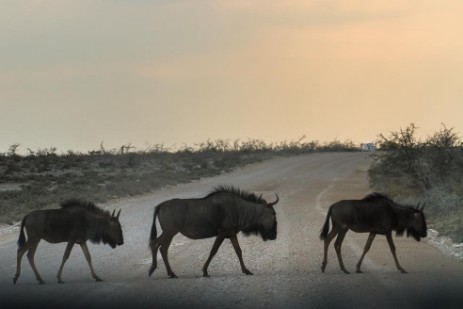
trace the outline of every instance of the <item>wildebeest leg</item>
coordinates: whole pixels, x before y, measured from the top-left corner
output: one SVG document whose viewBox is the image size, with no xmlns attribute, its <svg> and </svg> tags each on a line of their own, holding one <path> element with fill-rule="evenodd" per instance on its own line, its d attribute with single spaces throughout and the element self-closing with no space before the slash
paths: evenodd
<svg viewBox="0 0 463 309">
<path fill-rule="evenodd" d="M 324 256 L 321 268 L 322 272 L 324 272 L 326 268 L 327 262 L 327 254 L 329 245 L 332 240 L 337 234 L 338 233 L 336 229 L 333 226 L 333 228 L 324 241 Z"/>
<path fill-rule="evenodd" d="M 14 284 L 16 283 L 20 275 L 21 269 L 21 264 L 22 258 L 24 254 L 29 248 L 29 241 L 22 246 L 17 249 L 17 268 L 15 276 L 13 279 Z"/>
<path fill-rule="evenodd" d="M 168 250 L 174 235 L 168 234 L 166 234 L 166 236 L 165 240 L 160 243 L 160 249 L 161 255 L 164 261 L 164 263 L 166 267 L 168 275 L 171 278 L 178 278 L 171 268 L 168 259 Z"/>
<path fill-rule="evenodd" d="M 356 272 L 359 273 L 361 273 L 362 272 L 360 268 L 364 257 L 369 250 L 374 239 L 376 235 L 375 233 L 370 233 L 366 244 L 364 248 L 364 250 L 360 259 L 358 263 L 357 264 L 357 268 Z"/>
<path fill-rule="evenodd" d="M 91 262 L 91 258 L 90 253 L 86 244 L 86 242 L 82 242 L 84 243 L 80 244 L 82 250 L 88 263 L 92 276 L 97 282 L 99 282 L 103 281 L 102 279 L 97 276 L 94 270 Z"/>
<path fill-rule="evenodd" d="M 225 238 L 226 237 L 222 234 L 218 234 L 215 240 L 214 244 L 212 248 L 209 256 L 204 266 L 203 267 L 203 276 L 205 277 L 209 277 L 207 270 L 208 267 L 214 255 L 217 253 L 218 249 L 224 240 Z"/>
<path fill-rule="evenodd" d="M 253 275 L 253 273 L 247 269 L 242 258 L 242 251 L 239 245 L 236 234 L 230 238 L 230 239 L 232 243 L 239 260 L 241 266 L 242 272 L 246 274 L 247 275 Z"/>
<path fill-rule="evenodd" d="M 150 244 L 151 251 L 152 255 L 152 265 L 149 271 L 149 275 L 150 277 L 157 267 L 157 252 L 162 243 L 164 243 L 167 239 L 169 237 L 174 237 L 171 235 L 167 236 L 167 234 L 166 233 L 162 233 L 160 236 L 151 243 Z"/>
<path fill-rule="evenodd" d="M 397 268 L 399 270 L 403 273 L 407 273 L 400 265 L 397 258 L 396 253 L 396 251 L 395 246 L 393 242 L 392 235 L 391 233 L 386 233 L 386 237 L 391 251 Z"/>
<path fill-rule="evenodd" d="M 64 283 L 61 279 L 61 274 L 65 263 L 69 257 L 74 244 L 74 242 L 68 242 L 67 246 L 66 247 L 65 252 L 63 256 L 62 262 L 59 269 L 57 276 L 58 280 L 58 283 Z"/>
<path fill-rule="evenodd" d="M 341 270 L 345 272 L 346 274 L 350 274 L 349 273 L 345 268 L 343 262 L 341 253 L 341 249 L 342 243 L 347 232 L 347 230 L 340 230 L 339 233 L 337 237 L 334 245 L 337 256 Z"/>
<path fill-rule="evenodd" d="M 35 267 L 34 257 L 37 247 L 40 241 L 40 239 L 35 241 L 30 241 L 29 249 L 27 255 L 29 262 L 36 276 L 36 279 L 40 282 L 38 283 L 43 284 L 45 283 L 42 279 L 37 270 L 36 265 Z"/>
</svg>

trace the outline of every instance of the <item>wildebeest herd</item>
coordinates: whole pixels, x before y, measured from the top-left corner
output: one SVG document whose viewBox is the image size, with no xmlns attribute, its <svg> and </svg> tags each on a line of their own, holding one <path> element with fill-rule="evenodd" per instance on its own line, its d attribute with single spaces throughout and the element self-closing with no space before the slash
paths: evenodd
<svg viewBox="0 0 463 309">
<path fill-rule="evenodd" d="M 168 259 L 168 249 L 173 238 L 178 232 L 191 239 L 216 237 L 210 253 L 202 269 L 203 277 L 210 277 L 207 270 L 210 262 L 225 239 L 230 239 L 239 261 L 243 273 L 253 275 L 245 266 L 242 256 L 242 252 L 236 235 L 241 231 L 246 237 L 252 234 L 261 236 L 263 240 L 275 240 L 277 236 L 277 219 L 274 207 L 279 201 L 278 194 L 273 202 L 267 202 L 263 197 L 232 186 L 219 186 L 203 198 L 187 199 L 173 199 L 165 201 L 154 208 L 154 214 L 149 243 L 152 255 L 152 264 L 149 270 L 150 277 L 157 267 L 157 251 L 160 250 L 169 277 L 174 278 L 178 276 L 171 269 Z M 16 283 L 20 275 L 22 257 L 27 251 L 27 257 L 36 277 L 40 284 L 44 283 L 36 268 L 34 261 L 35 252 L 41 239 L 51 243 L 68 242 L 57 275 L 58 283 L 63 283 L 60 275 L 74 245 L 79 243 L 87 261 L 93 278 L 97 281 L 102 281 L 96 274 L 93 268 L 89 251 L 86 242 L 101 243 L 108 244 L 113 248 L 124 244 L 122 229 L 119 220 L 121 211 L 110 213 L 98 207 L 93 203 L 74 199 L 61 203 L 61 209 L 37 210 L 25 216 L 21 223 L 17 254 L 17 269 L 13 282 Z M 324 241 L 324 256 L 321 269 L 324 273 L 327 263 L 327 255 L 328 247 L 332 239 L 337 236 L 334 246 L 341 270 L 348 273 L 343 264 L 341 253 L 341 245 L 348 230 L 361 233 L 368 232 L 369 236 L 363 252 L 357 266 L 357 272 L 361 272 L 361 263 L 371 244 L 377 234 L 386 235 L 396 266 L 402 273 L 406 272 L 398 262 L 392 237 L 393 230 L 400 236 L 406 232 L 418 241 L 426 235 L 427 228 L 423 207 L 402 206 L 383 194 L 373 193 L 360 200 L 345 200 L 339 201 L 330 206 L 323 226 L 320 232 L 320 239 Z M 162 230 L 161 236 L 157 237 L 156 218 Z M 332 223 L 331 232 L 329 228 L 330 218 Z"/>
</svg>

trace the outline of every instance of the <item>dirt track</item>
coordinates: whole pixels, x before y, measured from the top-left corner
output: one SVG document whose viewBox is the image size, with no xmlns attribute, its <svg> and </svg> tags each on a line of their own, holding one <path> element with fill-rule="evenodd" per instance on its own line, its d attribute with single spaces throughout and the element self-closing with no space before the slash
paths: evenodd
<svg viewBox="0 0 463 309">
<path fill-rule="evenodd" d="M 322 244 L 317 237 L 329 204 L 343 198 L 360 198 L 369 192 L 366 177 L 366 171 L 370 161 L 366 153 L 332 153 L 280 158 L 246 167 L 229 174 L 157 191 L 151 194 L 129 199 L 106 205 L 109 209 L 122 208 L 121 221 L 124 229 L 125 245 L 114 250 L 107 246 L 89 245 L 96 273 L 106 281 L 98 284 L 92 280 L 80 248 L 75 247 L 63 271 L 63 279 L 67 284 L 58 285 L 55 278 L 66 244 L 52 245 L 41 241 L 36 254 L 36 264 L 47 285 L 38 285 L 26 258 L 23 259 L 23 271 L 15 287 L 11 282 L 15 271 L 17 232 L 0 234 L 0 303 L 10 305 L 92 307 L 112 305 L 118 307 L 177 307 L 266 308 L 338 307 L 347 308 L 459 308 L 463 302 L 463 263 L 446 256 L 425 241 L 419 243 L 407 238 L 394 238 L 400 263 L 410 273 L 401 275 L 395 268 L 392 257 L 384 237 L 377 237 L 363 264 L 364 273 L 347 275 L 340 271 L 332 245 L 330 249 L 327 271 L 321 274 Z M 169 252 L 170 264 L 180 279 L 168 279 L 163 262 L 159 261 L 159 266 L 151 278 L 147 276 L 151 256 L 147 246 L 154 205 L 174 197 L 202 197 L 218 184 L 233 184 L 247 190 L 261 193 L 269 200 L 273 200 L 275 191 L 280 195 L 280 203 L 276 206 L 278 225 L 278 240 L 264 242 L 258 237 L 239 237 L 245 263 L 255 276 L 247 276 L 241 273 L 237 258 L 230 243 L 226 240 L 209 267 L 210 278 L 202 278 L 201 269 L 212 247 L 213 239 L 197 240 L 193 241 L 179 235 L 175 237 Z M 353 272 L 368 235 L 349 232 L 343 245 L 343 257 L 347 268 Z"/>
</svg>

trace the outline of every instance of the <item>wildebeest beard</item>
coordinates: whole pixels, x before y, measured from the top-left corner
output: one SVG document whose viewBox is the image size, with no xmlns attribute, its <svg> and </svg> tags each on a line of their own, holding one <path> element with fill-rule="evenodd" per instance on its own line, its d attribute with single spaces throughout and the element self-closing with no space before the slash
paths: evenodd
<svg viewBox="0 0 463 309">
<path fill-rule="evenodd" d="M 270 229 L 265 229 L 265 228 L 262 224 L 256 223 L 253 224 L 248 227 L 244 228 L 242 231 L 243 233 L 246 237 L 252 235 L 260 235 L 264 241 L 271 240 L 275 240 L 277 235 L 277 223 L 276 220 Z"/>
<path fill-rule="evenodd" d="M 409 237 L 411 235 L 416 241 L 420 241 L 421 237 L 422 237 L 422 233 L 411 227 L 410 227 L 408 228 L 407 229 L 407 237 Z"/>
</svg>

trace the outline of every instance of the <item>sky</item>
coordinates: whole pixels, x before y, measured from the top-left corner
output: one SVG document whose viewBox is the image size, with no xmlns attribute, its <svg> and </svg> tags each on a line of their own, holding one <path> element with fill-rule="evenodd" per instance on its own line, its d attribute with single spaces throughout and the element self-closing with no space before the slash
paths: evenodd
<svg viewBox="0 0 463 309">
<path fill-rule="evenodd" d="M 157 145 L 191 145 L 211 139 L 239 140 L 260 139 L 270 143 L 306 137 L 306 141 L 352 140 L 357 143 L 374 141 L 380 133 L 386 135 L 414 123 L 424 138 L 441 129 L 442 124 L 462 134 L 463 94 L 463 1 L 457 0 L 349 0 L 276 1 L 272 0 L 74 0 L 1 0 L 0 8 L 0 152 L 6 152 L 10 145 L 18 143 L 23 150 L 56 147 L 60 152 L 97 150 L 102 142 L 106 150 L 129 144 L 144 149 Z"/>
</svg>

